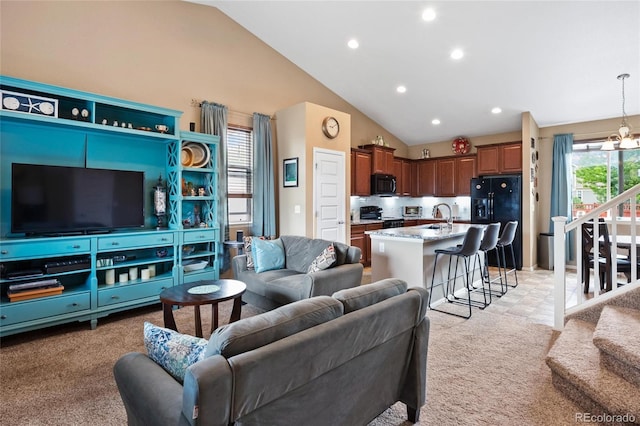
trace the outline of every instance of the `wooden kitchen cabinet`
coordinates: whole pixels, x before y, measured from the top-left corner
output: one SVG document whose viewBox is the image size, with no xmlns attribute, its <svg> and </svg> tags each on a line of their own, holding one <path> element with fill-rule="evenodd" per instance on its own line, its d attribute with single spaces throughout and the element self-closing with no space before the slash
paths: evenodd
<svg viewBox="0 0 640 426">
<path fill-rule="evenodd" d="M 365 234 L 365 250 L 366 254 L 364 266 L 371 266 L 371 240 L 369 235 Z M 369 224 L 365 225 L 365 231 L 378 230 L 383 228 L 382 223 L 378 223 L 374 224 Z"/>
<path fill-rule="evenodd" d="M 506 144 L 502 146 L 502 160 L 501 164 L 502 168 L 501 173 L 516 173 L 522 172 L 522 143 L 515 143 L 513 144 Z"/>
<path fill-rule="evenodd" d="M 471 195 L 471 190 L 470 186 L 471 179 L 477 177 L 476 168 L 476 155 L 461 157 L 456 158 L 455 177 L 455 192 L 456 196 L 467 195 Z"/>
<path fill-rule="evenodd" d="M 411 187 L 411 160 L 399 157 L 394 157 L 393 164 L 393 174 L 396 178 L 396 194 L 400 196 L 409 196 L 412 194 Z"/>
<path fill-rule="evenodd" d="M 366 196 L 370 195 L 370 181 L 372 159 L 370 151 L 359 149 L 351 149 L 351 195 L 362 196 Z"/>
<path fill-rule="evenodd" d="M 436 160 L 432 159 L 427 160 L 419 160 L 414 163 L 416 166 L 416 174 L 415 181 L 416 185 L 415 196 L 432 196 L 436 194 Z"/>
<path fill-rule="evenodd" d="M 365 225 L 351 225 L 351 232 L 350 245 L 361 249 L 361 254 L 360 263 L 365 264 L 366 258 L 366 252 L 365 235 L 364 233 L 365 229 Z"/>
<path fill-rule="evenodd" d="M 405 219 L 404 222 L 404 227 L 418 226 L 418 220 L 416 219 L 408 219 L 410 220 Z"/>
<path fill-rule="evenodd" d="M 375 174 L 377 173 L 394 175 L 394 154 L 395 148 L 372 145 L 365 145 L 363 148 L 370 151 L 372 156 L 371 174 Z"/>
<path fill-rule="evenodd" d="M 436 191 L 435 189 L 436 196 L 441 196 L 452 197 L 456 195 L 455 192 L 455 158 L 448 157 L 446 158 L 438 159 L 436 162 Z"/>
<path fill-rule="evenodd" d="M 476 155 L 468 155 L 470 156 L 451 157 L 441 158 L 437 160 L 436 175 L 436 196 L 451 197 L 463 195 L 470 195 L 470 180 L 476 176 Z"/>
<path fill-rule="evenodd" d="M 520 173 L 522 170 L 522 145 L 520 141 L 515 143 L 499 144 L 481 146 L 477 147 L 477 173 L 479 176 L 501 174 Z"/>
</svg>

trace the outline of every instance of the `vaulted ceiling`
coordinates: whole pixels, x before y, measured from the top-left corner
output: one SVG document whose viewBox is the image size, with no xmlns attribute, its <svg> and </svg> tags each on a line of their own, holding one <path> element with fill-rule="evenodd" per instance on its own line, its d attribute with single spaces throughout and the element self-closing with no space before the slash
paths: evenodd
<svg viewBox="0 0 640 426">
<path fill-rule="evenodd" d="M 622 114 L 622 82 L 616 77 L 624 72 L 631 75 L 625 81 L 627 115 L 640 114 L 640 1 L 634 1 L 248 1 L 199 1 L 195 2 L 214 6 L 404 142 L 411 145 L 449 140 L 461 135 L 469 137 L 519 130 L 522 111 L 530 111 L 540 127 L 618 117 Z M 435 13 L 435 19 L 426 22 L 421 16 L 428 7 Z M 450 55 L 457 48 L 463 52 L 463 58 L 453 60 Z M 354 50 L 346 45 L 353 38 L 360 46 Z M 403 94 L 397 91 L 399 85 L 407 88 Z M 493 108 L 501 108 L 501 113 L 492 113 Z"/>
</svg>

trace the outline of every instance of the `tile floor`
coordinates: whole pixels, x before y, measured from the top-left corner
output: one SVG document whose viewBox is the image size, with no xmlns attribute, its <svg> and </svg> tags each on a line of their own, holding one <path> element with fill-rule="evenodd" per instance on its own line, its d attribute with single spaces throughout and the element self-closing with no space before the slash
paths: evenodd
<svg viewBox="0 0 640 426">
<path fill-rule="evenodd" d="M 515 288 L 509 287 L 507 293 L 500 297 L 493 297 L 491 305 L 485 309 L 490 312 L 526 318 L 532 322 L 553 326 L 553 292 L 554 288 L 553 281 L 553 271 L 538 269 L 532 271 L 517 271 L 519 285 Z M 569 304 L 577 298 L 576 272 L 567 271 L 567 288 L 566 297 Z M 365 268 L 363 282 L 370 282 L 370 268 Z M 508 276 L 509 283 L 514 282 L 513 273 Z M 497 270 L 491 270 L 491 277 L 497 276 Z M 491 286 L 495 289 L 499 288 L 499 284 Z M 589 299 L 593 293 L 584 296 Z"/>
</svg>

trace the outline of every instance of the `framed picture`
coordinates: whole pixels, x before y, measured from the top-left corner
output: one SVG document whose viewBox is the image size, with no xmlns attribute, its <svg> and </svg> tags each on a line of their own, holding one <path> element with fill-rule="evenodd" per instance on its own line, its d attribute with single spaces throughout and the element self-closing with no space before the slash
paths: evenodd
<svg viewBox="0 0 640 426">
<path fill-rule="evenodd" d="M 283 160 L 283 187 L 298 187 L 298 157 Z"/>
</svg>

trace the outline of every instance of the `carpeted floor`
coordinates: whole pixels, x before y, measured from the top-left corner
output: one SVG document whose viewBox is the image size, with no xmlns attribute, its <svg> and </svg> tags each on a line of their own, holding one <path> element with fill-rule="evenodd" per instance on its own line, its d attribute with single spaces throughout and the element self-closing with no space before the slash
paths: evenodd
<svg viewBox="0 0 640 426">
<path fill-rule="evenodd" d="M 475 310 L 471 320 L 463 320 L 435 312 L 428 312 L 432 322 L 428 360 L 427 403 L 421 411 L 421 424 L 446 425 L 462 424 L 467 425 L 552 425 L 573 424 L 575 414 L 579 409 L 553 389 L 544 357 L 555 336 L 550 327 L 531 323 L 525 320 Z M 125 425 L 126 417 L 112 374 L 112 366 L 119 356 L 130 351 L 143 351 L 142 328 L 144 320 L 162 325 L 162 313 L 158 306 L 111 316 L 100 321 L 96 330 L 90 330 L 87 323 L 67 325 L 3 338 L 0 350 L 0 425 Z M 408 425 L 404 405 L 398 402 L 374 421 L 372 425 Z M 194 333 L 192 308 L 185 308 L 174 312 L 180 332 Z M 220 306 L 220 322 L 225 323 L 231 309 L 231 301 Z M 243 308 L 243 317 L 256 315 L 260 311 L 246 304 Z M 210 311 L 203 308 L 203 329 L 209 329 Z"/>
</svg>

